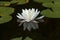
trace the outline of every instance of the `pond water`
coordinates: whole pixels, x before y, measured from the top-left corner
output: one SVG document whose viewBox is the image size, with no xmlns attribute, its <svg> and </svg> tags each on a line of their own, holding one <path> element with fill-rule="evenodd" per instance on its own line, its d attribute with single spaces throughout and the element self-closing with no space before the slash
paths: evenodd
<svg viewBox="0 0 60 40">
<path fill-rule="evenodd" d="M 26 36 L 27 38 L 27 36 L 33 39 L 34 40 L 60 40 L 60 19 L 58 18 L 52 18 L 44 17 L 45 22 L 43 23 L 39 23 L 39 29 L 35 30 L 32 29 L 31 31 L 25 30 L 24 32 L 23 27 L 24 26 L 19 27 L 17 21 L 17 16 L 16 18 L 17 13 L 21 13 L 21 9 L 23 9 L 28 8 L 26 9 L 33 8 L 37 8 L 41 11 L 47 9 L 53 10 L 52 9 L 42 6 L 42 3 L 39 3 L 31 1 L 29 3 L 21 5 L 13 4 L 12 4 L 8 7 L 12 7 L 15 8 L 14 13 L 10 15 L 14 18 L 12 20 L 6 23 L 0 24 L 0 31 L 1 35 L 0 33 L 1 37 L 0 35 L 1 39 L 0 40 L 9 40 L 13 38 L 20 37 L 22 36 L 24 38 L 21 40 L 24 40 Z"/>
</svg>

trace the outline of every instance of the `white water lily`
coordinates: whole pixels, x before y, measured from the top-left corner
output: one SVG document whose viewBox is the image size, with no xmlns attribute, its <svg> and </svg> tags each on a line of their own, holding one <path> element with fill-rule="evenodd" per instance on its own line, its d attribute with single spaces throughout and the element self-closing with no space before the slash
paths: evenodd
<svg viewBox="0 0 60 40">
<path fill-rule="evenodd" d="M 22 22 L 19 24 L 22 25 L 20 24 L 24 22 L 28 22 L 32 21 L 36 23 L 38 22 L 34 20 L 36 19 L 39 20 L 45 17 L 43 16 L 41 16 L 37 18 L 35 18 L 39 15 L 40 11 L 39 12 L 37 8 L 36 11 L 33 7 L 32 9 L 24 9 L 26 10 L 22 9 L 22 13 L 20 14 L 19 12 L 17 16 L 19 19 L 19 20 L 22 19 L 24 20 L 18 22 Z M 26 27 L 23 29 L 28 28 L 28 31 L 30 27 Z M 27 24 L 26 23 L 26 25 L 27 25 Z M 33 26 L 33 28 L 34 28 L 34 27 Z"/>
</svg>

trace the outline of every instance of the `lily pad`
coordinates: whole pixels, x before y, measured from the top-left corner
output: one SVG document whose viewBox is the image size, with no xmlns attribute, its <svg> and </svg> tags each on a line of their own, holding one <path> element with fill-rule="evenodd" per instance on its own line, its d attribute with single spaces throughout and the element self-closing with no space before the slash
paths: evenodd
<svg viewBox="0 0 60 40">
<path fill-rule="evenodd" d="M 39 3 L 43 2 L 44 3 L 53 1 L 51 0 L 32 0 Z"/>
<path fill-rule="evenodd" d="M 12 0 L 11 3 L 23 4 L 28 3 L 30 1 L 28 0 Z"/>
<path fill-rule="evenodd" d="M 11 0 L 10 3 L 13 4 L 19 2 L 16 0 Z"/>
<path fill-rule="evenodd" d="M 53 0 L 51 1 L 56 1 L 57 2 L 58 1 L 59 3 L 60 0 Z"/>
<path fill-rule="evenodd" d="M 14 38 L 10 40 L 22 40 L 22 37 L 17 37 L 19 38 Z"/>
<path fill-rule="evenodd" d="M 44 10 L 40 13 L 43 15 L 50 18 L 60 18 L 60 12 L 56 11 L 52 12 L 51 10 L 47 9 L 48 10 Z"/>
<path fill-rule="evenodd" d="M 27 37 L 23 40 L 33 40 L 31 38 Z"/>
<path fill-rule="evenodd" d="M 45 17 L 56 18 L 60 18 L 60 3 L 59 5 L 60 1 L 54 1 L 54 3 L 51 8 L 52 8 L 53 12 L 50 10 L 43 10 L 41 13 L 41 14 L 47 16 Z M 46 5 L 45 4 L 45 6 L 46 6 Z"/>
<path fill-rule="evenodd" d="M 51 7 L 49 8 L 53 7 L 54 4 L 50 2 L 46 3 L 41 4 L 46 7 Z"/>
<path fill-rule="evenodd" d="M 0 7 L 0 24 L 3 23 L 10 21 L 12 18 L 10 14 L 12 14 L 14 11 L 14 9 L 9 7 Z"/>
<path fill-rule="evenodd" d="M 60 1 L 55 1 L 57 0 L 53 1 L 55 3 L 49 2 L 43 3 L 43 6 L 53 8 L 60 7 L 60 3 L 59 5 Z"/>
<path fill-rule="evenodd" d="M 14 38 L 10 40 L 22 40 L 22 37 L 17 37 L 19 38 Z M 27 37 L 23 40 L 33 40 L 31 38 Z"/>
<path fill-rule="evenodd" d="M 10 2 L 4 1 L 0 1 L 0 6 L 9 6 L 10 4 Z"/>
<path fill-rule="evenodd" d="M 35 2 L 42 3 L 43 6 L 46 7 L 52 7 L 53 5 L 52 1 L 54 0 L 34 0 Z"/>
<path fill-rule="evenodd" d="M 14 8 L 8 7 L 0 7 L 0 14 L 3 14 L 7 15 L 12 14 L 13 11 L 14 13 Z"/>
<path fill-rule="evenodd" d="M 10 21 L 12 18 L 11 16 L 5 15 L 0 15 L 1 16 L 0 20 L 0 24 L 3 23 Z"/>
</svg>

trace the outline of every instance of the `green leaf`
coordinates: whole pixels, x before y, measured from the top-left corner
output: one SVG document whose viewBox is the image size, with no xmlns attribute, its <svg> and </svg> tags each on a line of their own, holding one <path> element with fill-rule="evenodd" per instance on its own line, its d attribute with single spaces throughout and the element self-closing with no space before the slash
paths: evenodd
<svg viewBox="0 0 60 40">
<path fill-rule="evenodd" d="M 8 15 L 13 13 L 14 12 L 14 8 L 8 7 L 0 7 L 0 14 L 4 14 L 7 15 L 8 13 Z"/>
<path fill-rule="evenodd" d="M 10 21 L 12 18 L 10 15 L 11 14 L 14 12 L 14 9 L 9 7 L 0 7 L 0 24 L 3 23 Z"/>
<path fill-rule="evenodd" d="M 48 10 L 44 10 L 40 13 L 43 15 L 50 18 L 60 18 L 60 12 L 58 10 L 53 12 L 51 10 L 47 9 Z"/>
<path fill-rule="evenodd" d="M 59 3 L 60 0 L 51 0 L 57 2 L 58 1 Z"/>
<path fill-rule="evenodd" d="M 22 37 L 17 37 L 19 38 L 14 38 L 10 40 L 22 40 Z"/>
<path fill-rule="evenodd" d="M 33 40 L 31 38 L 27 37 L 23 40 Z"/>
<path fill-rule="evenodd" d="M 35 2 L 42 3 L 40 2 L 46 3 L 47 2 L 51 2 L 53 0 L 34 0 Z"/>
<path fill-rule="evenodd" d="M 44 3 L 42 5 L 46 7 L 52 7 L 53 5 L 52 1 L 54 0 L 33 0 L 39 3 Z"/>
<path fill-rule="evenodd" d="M 43 6 L 47 7 L 51 7 L 49 8 L 53 7 L 53 3 L 49 2 L 47 3 L 43 3 Z"/>
<path fill-rule="evenodd" d="M 22 40 L 22 37 L 17 37 L 19 38 L 14 38 L 10 40 Z M 27 37 L 23 40 L 33 40 L 31 38 Z"/>
<path fill-rule="evenodd" d="M 0 1 L 0 6 L 9 6 L 10 4 L 10 2 L 4 1 Z"/>
<path fill-rule="evenodd" d="M 11 3 L 23 4 L 28 3 L 30 1 L 28 0 L 12 0 Z"/>
<path fill-rule="evenodd" d="M 51 2 L 43 3 L 43 6 L 53 8 L 60 7 L 60 3 L 59 5 L 60 1 L 54 1 L 54 3 Z"/>
<path fill-rule="evenodd" d="M 49 3 L 51 4 L 48 3 L 43 6 L 52 8 L 53 12 L 50 10 L 49 9 L 45 10 L 42 11 L 41 14 L 47 16 L 45 17 L 54 18 L 60 18 L 60 1 L 59 0 L 55 1 L 57 0 L 54 0 L 54 3 L 53 4 Z"/>
<path fill-rule="evenodd" d="M 16 0 L 11 0 L 10 3 L 13 4 L 19 2 Z"/>
<path fill-rule="evenodd" d="M 2 14 L 4 15 L 0 15 L 1 16 L 0 20 L 0 24 L 3 23 L 10 21 L 12 18 L 11 16 L 6 15 Z"/>
</svg>

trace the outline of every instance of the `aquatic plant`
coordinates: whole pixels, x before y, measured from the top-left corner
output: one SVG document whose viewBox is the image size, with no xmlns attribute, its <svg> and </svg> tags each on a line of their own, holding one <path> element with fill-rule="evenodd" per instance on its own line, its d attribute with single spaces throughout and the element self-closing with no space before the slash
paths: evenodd
<svg viewBox="0 0 60 40">
<path fill-rule="evenodd" d="M 10 40 L 22 40 L 22 37 L 17 37 L 19 38 L 14 38 Z M 29 37 L 27 37 L 23 40 L 33 40 Z"/>
<path fill-rule="evenodd" d="M 54 18 L 60 18 L 60 4 L 59 6 L 60 1 L 58 0 L 33 0 L 40 3 L 44 3 L 42 5 L 46 7 L 51 8 L 49 9 L 43 10 L 41 13 L 41 14 L 47 16 L 45 17 Z M 52 9 L 54 11 L 49 10 Z"/>
<path fill-rule="evenodd" d="M 38 3 L 42 3 L 42 4 L 44 7 L 47 7 L 48 9 L 44 10 L 41 11 L 41 14 L 44 15 L 44 16 L 42 16 L 36 19 L 42 19 L 45 16 L 49 18 L 60 18 L 60 4 L 59 3 L 60 3 L 60 0 L 32 0 Z M 9 7 L 11 4 L 17 4 L 17 5 L 21 5 L 29 2 L 29 0 L 11 0 L 11 1 L 0 1 L 0 24 L 8 22 L 12 19 L 12 16 L 11 15 L 12 13 L 14 13 L 14 8 L 11 7 Z M 36 17 L 35 16 L 37 16 L 37 15 L 35 15 L 33 13 L 35 13 L 35 11 L 32 13 L 32 14 L 29 14 L 28 17 L 23 18 L 21 17 L 21 14 L 18 13 L 19 16 L 17 16 L 18 17 L 18 20 L 16 21 L 24 23 L 24 31 L 27 28 L 30 32 L 31 28 L 35 29 L 38 28 L 38 24 L 37 24 L 38 21 L 35 20 Z M 14 38 L 10 40 L 22 40 L 22 37 L 19 38 Z M 26 37 L 26 39 L 23 40 L 33 40 L 30 38 L 29 37 Z M 31 19 L 29 17 L 32 17 L 32 14 L 34 15 L 34 18 Z M 33 19 L 32 23 L 30 21 Z M 24 19 L 22 21 L 19 20 Z M 22 11 L 25 11 L 25 10 L 22 10 Z M 26 13 L 24 14 L 25 16 L 27 15 L 25 15 Z M 25 20 L 25 18 L 28 20 Z M 35 26 L 33 27 L 33 25 L 35 25 Z M 30 11 L 31 9 L 29 9 Z M 29 16 L 29 15 L 31 15 L 31 16 Z M 19 25 L 21 25 L 20 23 Z M 36 12 L 39 13 L 39 12 Z M 29 27 L 32 26 L 32 27 Z M 29 11 L 31 13 L 31 12 Z M 32 24 L 34 24 L 32 25 Z M 28 11 L 28 10 L 27 10 Z M 27 13 L 28 14 L 28 13 Z M 41 18 L 42 17 L 42 18 Z M 28 19 L 29 19 L 29 20 Z M 40 20 L 41 21 L 41 20 Z M 37 26 L 36 25 L 37 25 Z M 36 26 L 36 27 L 35 26 Z"/>
<path fill-rule="evenodd" d="M 10 5 L 15 3 L 20 4 L 24 4 L 28 2 L 28 0 L 13 0 L 9 2 L 7 1 L 0 1 L 0 24 L 3 23 L 10 21 L 12 18 L 10 14 L 12 14 L 14 12 L 14 8 L 9 7 Z"/>
<path fill-rule="evenodd" d="M 0 7 L 0 24 L 3 23 L 10 21 L 12 18 L 10 14 L 12 14 L 14 11 L 14 9 L 9 7 Z"/>
<path fill-rule="evenodd" d="M 33 28 L 33 29 L 38 29 L 39 27 L 38 27 L 38 24 L 39 22 L 35 20 L 41 20 L 41 22 L 44 22 L 43 18 L 44 18 L 44 16 L 37 17 L 39 15 L 40 11 L 38 11 L 38 9 L 35 10 L 33 7 L 32 9 L 25 9 L 26 10 L 22 9 L 22 13 L 20 14 L 19 12 L 17 16 L 19 19 L 17 21 L 20 22 L 19 26 L 21 26 L 23 24 L 24 27 L 24 30 L 26 30 L 26 27 L 30 31 Z M 36 17 L 37 17 L 37 18 Z M 22 21 L 21 21 L 22 20 Z"/>
</svg>

